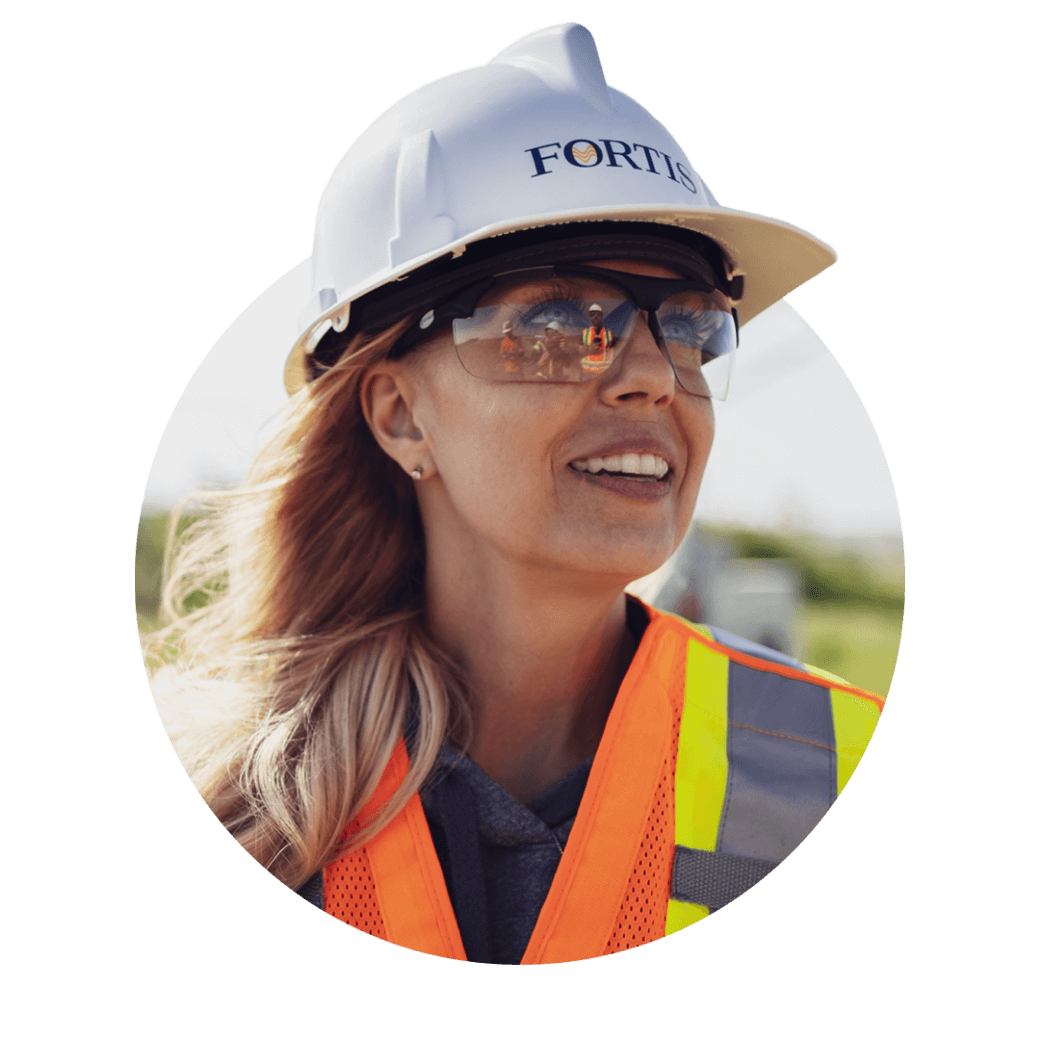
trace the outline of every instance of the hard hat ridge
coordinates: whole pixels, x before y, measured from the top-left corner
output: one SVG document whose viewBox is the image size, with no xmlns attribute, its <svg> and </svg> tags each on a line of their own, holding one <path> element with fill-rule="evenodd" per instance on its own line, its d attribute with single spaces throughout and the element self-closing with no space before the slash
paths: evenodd
<svg viewBox="0 0 1040 1040">
<path fill-rule="evenodd" d="M 487 65 L 509 65 L 534 73 L 555 92 L 574 94 L 584 99 L 598 111 L 604 114 L 612 113 L 614 106 L 610 89 L 606 83 L 595 42 L 589 30 L 578 24 L 570 23 L 544 29 L 524 37 L 507 48 L 490 61 Z"/>
<path fill-rule="evenodd" d="M 408 259 L 434 250 L 458 237 L 457 226 L 450 213 L 445 176 L 438 143 L 432 130 L 427 129 L 408 137 L 402 144 L 397 162 L 395 182 L 395 232 L 388 242 L 390 265 L 394 267 L 404 264 Z"/>
</svg>

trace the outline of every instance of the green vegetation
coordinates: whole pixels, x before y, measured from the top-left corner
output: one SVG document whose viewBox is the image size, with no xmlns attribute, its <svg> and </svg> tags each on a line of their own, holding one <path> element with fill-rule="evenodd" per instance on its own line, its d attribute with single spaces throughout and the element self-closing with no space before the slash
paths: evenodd
<svg viewBox="0 0 1040 1040">
<path fill-rule="evenodd" d="M 161 594 L 164 558 L 170 519 L 170 513 L 142 514 L 138 531 L 135 572 L 136 602 L 139 630 L 143 633 L 152 631 L 159 627 L 158 617 Z M 208 598 L 207 592 L 200 589 L 187 596 L 186 604 L 190 611 L 204 605 Z M 188 514 L 180 518 L 177 534 L 182 534 L 197 518 Z"/>
<path fill-rule="evenodd" d="M 782 559 L 792 562 L 802 575 L 803 615 L 802 645 L 806 662 L 844 677 L 849 682 L 885 696 L 888 692 L 898 651 L 903 609 L 903 576 L 901 559 L 869 554 L 807 535 L 736 529 L 712 529 L 711 533 L 731 540 L 737 556 L 750 559 Z"/>
<path fill-rule="evenodd" d="M 836 550 L 831 543 L 806 535 L 734 529 L 712 529 L 713 533 L 720 534 L 734 541 L 737 557 L 749 559 L 786 559 L 796 564 L 803 576 L 803 597 L 810 603 L 838 604 L 849 607 L 865 606 L 877 610 L 902 611 L 903 596 L 901 567 L 894 568 L 889 564 L 880 569 L 862 555 L 849 549 Z"/>
<path fill-rule="evenodd" d="M 837 606 L 809 602 L 804 609 L 802 644 L 805 648 L 805 661 L 838 675 L 854 685 L 885 696 L 889 689 L 899 647 L 902 619 L 902 609 L 879 610 L 869 607 Z"/>
<path fill-rule="evenodd" d="M 138 531 L 135 574 L 136 603 L 139 625 L 142 631 L 152 631 L 157 625 L 157 617 L 160 600 L 163 563 L 170 514 L 142 515 Z"/>
</svg>

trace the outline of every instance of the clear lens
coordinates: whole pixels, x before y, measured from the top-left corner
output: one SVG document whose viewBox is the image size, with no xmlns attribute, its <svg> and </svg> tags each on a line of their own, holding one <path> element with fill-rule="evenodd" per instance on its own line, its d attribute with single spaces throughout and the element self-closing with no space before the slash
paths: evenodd
<svg viewBox="0 0 1040 1040">
<path fill-rule="evenodd" d="M 590 281 L 560 278 L 494 292 L 480 301 L 472 317 L 453 321 L 454 337 L 459 359 L 467 371 L 480 378 L 495 381 L 546 382 L 564 383 L 590 381 L 607 371 L 625 349 L 635 329 L 639 313 L 619 288 Z M 686 392 L 722 399 L 728 388 L 730 364 L 736 344 L 736 327 L 723 294 L 684 291 L 667 298 L 657 310 L 658 321 L 676 377 Z"/>
<path fill-rule="evenodd" d="M 665 345 L 680 384 L 689 392 L 722 400 L 726 397 L 737 342 L 736 325 L 725 297 L 717 291 L 712 293 L 686 292 L 670 297 L 658 308 L 657 319 Z"/>
</svg>

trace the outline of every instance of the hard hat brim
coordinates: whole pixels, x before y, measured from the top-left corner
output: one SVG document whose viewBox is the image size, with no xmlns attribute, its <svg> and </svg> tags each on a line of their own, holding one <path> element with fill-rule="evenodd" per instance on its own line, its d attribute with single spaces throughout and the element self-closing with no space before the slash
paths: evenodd
<svg viewBox="0 0 1040 1040">
<path fill-rule="evenodd" d="M 688 229 L 710 238 L 721 247 L 732 267 L 731 275 L 744 275 L 744 292 L 738 308 L 742 326 L 797 287 L 831 265 L 837 258 L 833 248 L 803 230 L 775 219 L 718 206 L 681 208 L 652 204 L 623 207 L 614 206 L 528 216 L 489 226 L 416 258 L 400 268 L 389 267 L 376 278 L 348 290 L 333 304 L 306 325 L 291 351 L 284 370 L 284 383 L 290 396 L 307 383 L 305 354 L 334 319 L 347 315 L 351 303 L 392 280 L 397 280 L 438 258 L 451 254 L 462 258 L 467 245 L 513 232 L 563 224 L 610 222 L 646 222 Z"/>
</svg>

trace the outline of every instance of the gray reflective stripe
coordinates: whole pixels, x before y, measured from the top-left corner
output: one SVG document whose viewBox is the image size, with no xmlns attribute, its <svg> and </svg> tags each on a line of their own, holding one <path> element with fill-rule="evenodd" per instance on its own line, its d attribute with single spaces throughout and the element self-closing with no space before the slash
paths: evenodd
<svg viewBox="0 0 1040 1040">
<path fill-rule="evenodd" d="M 708 907 L 714 910 L 731 902 L 767 875 L 778 864 L 764 860 L 688 848 L 678 844 L 675 849 L 672 878 L 672 899 Z"/>
<path fill-rule="evenodd" d="M 726 797 L 720 820 L 716 850 L 721 853 L 774 862 L 784 859 L 819 821 L 837 796 L 837 764 L 830 692 L 827 687 L 730 661 L 728 684 L 728 724 L 727 751 L 729 766 Z"/>
<path fill-rule="evenodd" d="M 726 789 L 714 851 L 707 852 L 676 845 L 672 876 L 672 899 L 716 910 L 737 899 L 796 849 L 837 800 L 837 755 L 829 687 L 743 664 L 730 658 L 726 676 Z M 716 629 L 710 629 L 719 644 L 746 654 L 805 671 L 796 661 Z M 683 727 L 698 717 L 683 715 Z"/>
</svg>

